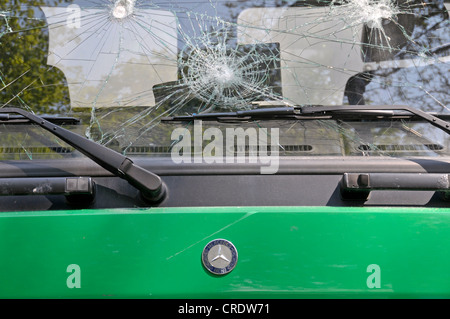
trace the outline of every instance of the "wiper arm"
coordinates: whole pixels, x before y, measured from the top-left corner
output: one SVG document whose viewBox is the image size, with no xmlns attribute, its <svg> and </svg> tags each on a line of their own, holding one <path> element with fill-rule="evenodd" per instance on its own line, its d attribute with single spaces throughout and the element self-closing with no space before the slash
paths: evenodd
<svg viewBox="0 0 450 319">
<path fill-rule="evenodd" d="M 326 117 L 337 118 L 346 118 L 358 116 L 362 120 L 361 116 L 394 117 L 399 114 L 393 111 L 403 111 L 408 113 L 402 113 L 401 116 L 410 115 L 416 116 L 424 120 L 450 134 L 450 123 L 445 121 L 434 115 L 408 106 L 400 105 L 339 105 L 337 106 L 318 106 L 286 107 L 260 108 L 255 109 L 231 112 L 215 113 L 204 113 L 185 116 L 179 116 L 163 118 L 162 122 L 182 122 L 200 120 L 224 121 L 229 120 L 283 120 L 290 119 L 294 120 L 309 119 L 318 119 Z"/>
<path fill-rule="evenodd" d="M 61 127 L 51 123 L 45 119 L 21 109 L 15 108 L 0 108 L 0 114 L 16 113 L 20 115 L 50 132 L 76 149 L 116 176 L 125 179 L 132 185 L 138 189 L 146 200 L 151 203 L 157 203 L 163 200 L 166 195 L 166 187 L 159 176 L 146 170 L 143 168 L 133 163 L 131 159 L 117 152 Z"/>
</svg>

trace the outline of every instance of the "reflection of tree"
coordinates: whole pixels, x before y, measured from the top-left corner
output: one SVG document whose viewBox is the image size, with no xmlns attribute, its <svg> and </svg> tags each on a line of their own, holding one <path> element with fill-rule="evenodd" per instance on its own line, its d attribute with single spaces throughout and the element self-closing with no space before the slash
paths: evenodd
<svg viewBox="0 0 450 319">
<path fill-rule="evenodd" d="M 63 113 L 68 110 L 70 103 L 68 90 L 64 74 L 60 70 L 47 66 L 47 60 L 49 39 L 44 16 L 38 10 L 41 5 L 55 5 L 63 0 L 46 1 L 42 0 L 7 0 L 0 5 L 0 10 L 8 13 L 0 22 L 0 105 L 29 107 L 39 113 Z M 42 16 L 42 19 L 35 19 L 36 16 Z"/>
</svg>

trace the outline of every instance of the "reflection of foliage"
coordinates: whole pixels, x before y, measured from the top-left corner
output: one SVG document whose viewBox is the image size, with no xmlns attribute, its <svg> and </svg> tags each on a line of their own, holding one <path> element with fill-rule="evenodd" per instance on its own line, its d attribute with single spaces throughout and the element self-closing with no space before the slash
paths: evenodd
<svg viewBox="0 0 450 319">
<path fill-rule="evenodd" d="M 35 18 L 40 6 L 49 4 L 42 0 L 6 0 L 6 3 L 0 4 L 0 11 L 8 12 L 0 21 L 0 105 L 28 107 L 39 113 L 63 113 L 69 109 L 69 95 L 64 74 L 60 70 L 47 66 L 48 44 L 48 32 L 43 14 L 41 19 Z M 54 0 L 50 5 L 55 5 L 63 0 Z"/>
</svg>

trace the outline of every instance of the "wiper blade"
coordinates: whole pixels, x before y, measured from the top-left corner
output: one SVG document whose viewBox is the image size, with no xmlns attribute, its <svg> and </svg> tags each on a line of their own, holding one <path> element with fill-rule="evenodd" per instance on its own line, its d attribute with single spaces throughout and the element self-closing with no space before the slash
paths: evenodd
<svg viewBox="0 0 450 319">
<path fill-rule="evenodd" d="M 342 119 L 345 118 L 354 118 L 365 119 L 369 117 L 384 118 L 382 117 L 392 118 L 397 116 L 402 118 L 414 116 L 424 120 L 450 134 L 450 123 L 438 117 L 448 117 L 444 115 L 436 115 L 419 110 L 412 107 L 401 105 L 340 105 L 338 106 L 317 106 L 287 107 L 257 108 L 257 109 L 218 113 L 205 113 L 182 116 L 167 117 L 162 119 L 163 122 L 184 122 L 197 120 L 212 121 L 236 121 L 259 120 L 298 120 L 336 118 Z M 393 111 L 403 111 L 401 114 Z"/>
<path fill-rule="evenodd" d="M 0 114 L 0 124 L 25 124 L 32 123 L 34 122 L 27 118 L 22 115 Z M 41 116 L 41 118 L 54 124 L 61 125 L 77 125 L 81 123 L 81 120 L 73 117 L 48 116 Z"/>
<path fill-rule="evenodd" d="M 309 106 L 300 108 L 300 113 L 303 115 L 313 115 L 344 112 L 350 112 L 354 114 L 361 114 L 360 111 L 394 111 L 394 110 L 407 112 L 419 117 L 424 120 L 428 122 L 434 126 L 442 130 L 448 134 L 450 134 L 450 123 L 445 121 L 434 115 L 430 113 L 425 112 L 415 108 L 403 105 L 374 105 L 376 106 L 368 105 L 345 105 L 343 106 Z"/>
<path fill-rule="evenodd" d="M 160 120 L 164 122 L 169 122 L 201 120 L 210 120 L 214 121 L 229 118 L 245 120 L 252 119 L 258 119 L 262 118 L 266 119 L 270 119 L 289 116 L 288 117 L 294 116 L 298 114 L 297 108 L 293 107 L 275 107 L 271 108 L 260 108 L 249 110 L 245 110 L 232 112 L 212 113 L 205 113 L 195 114 L 183 116 L 165 117 Z"/>
<path fill-rule="evenodd" d="M 133 163 L 131 159 L 117 152 L 90 140 L 50 122 L 45 119 L 21 109 L 15 108 L 0 108 L 0 114 L 16 113 L 45 129 L 61 139 L 82 153 L 113 174 L 128 181 L 132 185 L 138 189 L 146 200 L 151 203 L 157 203 L 163 200 L 166 195 L 166 187 L 159 176 Z"/>
</svg>

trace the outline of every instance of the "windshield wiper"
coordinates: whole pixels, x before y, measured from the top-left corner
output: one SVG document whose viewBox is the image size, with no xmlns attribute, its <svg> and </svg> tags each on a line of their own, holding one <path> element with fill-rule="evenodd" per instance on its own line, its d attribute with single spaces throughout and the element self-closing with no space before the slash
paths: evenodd
<svg viewBox="0 0 450 319">
<path fill-rule="evenodd" d="M 54 124 L 61 125 L 77 125 L 81 123 L 81 120 L 73 117 L 67 117 L 55 116 L 49 115 L 51 116 L 42 116 L 40 117 Z M 30 119 L 26 118 L 22 115 L 0 114 L 0 124 L 15 124 L 13 125 L 20 124 L 26 124 L 30 123 Z"/>
<path fill-rule="evenodd" d="M 41 117 L 35 115 L 24 110 L 16 108 L 0 108 L 0 114 L 14 113 L 19 114 L 31 122 L 36 124 L 58 137 L 94 161 L 102 167 L 117 176 L 126 180 L 140 191 L 146 201 L 153 203 L 157 203 L 163 200 L 167 193 L 165 185 L 159 176 L 146 170 L 143 168 L 133 163 L 131 159 L 117 152 L 52 123 Z"/>
<path fill-rule="evenodd" d="M 184 122 L 197 120 L 210 121 L 237 121 L 260 120 L 296 120 L 319 119 L 330 118 L 334 119 L 355 118 L 364 119 L 372 117 L 381 118 L 392 118 L 397 116 L 402 118 L 414 116 L 424 120 L 450 134 L 450 123 L 443 120 L 439 117 L 449 117 L 445 115 L 436 115 L 419 110 L 412 107 L 401 105 L 340 105 L 338 106 L 321 106 L 283 107 L 261 108 L 231 112 L 213 113 L 204 113 L 182 116 L 167 117 L 162 119 L 163 122 Z M 401 114 L 393 111 L 403 111 Z"/>
</svg>

